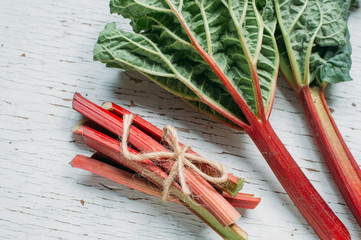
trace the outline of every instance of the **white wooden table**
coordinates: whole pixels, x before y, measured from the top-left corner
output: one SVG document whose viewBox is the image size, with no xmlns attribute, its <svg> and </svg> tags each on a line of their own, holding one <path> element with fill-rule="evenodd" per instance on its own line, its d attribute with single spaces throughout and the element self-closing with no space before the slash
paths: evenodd
<svg viewBox="0 0 361 240">
<path fill-rule="evenodd" d="M 193 146 L 196 151 L 209 158 L 223 161 L 233 173 L 247 179 L 243 191 L 262 197 L 262 201 L 256 209 L 242 212 L 243 216 L 237 223 L 249 233 L 249 239 L 316 239 L 315 234 L 296 209 L 272 173 L 257 149 L 246 134 L 241 134 L 211 120 L 194 110 L 179 99 L 144 78 L 131 77 L 117 70 L 105 68 L 103 64 L 92 61 L 92 49 L 98 34 L 107 22 L 116 21 L 121 29 L 129 29 L 127 21 L 109 14 L 108 1 L 71 0 L 53 1 L 0 0 L 0 182 L 0 239 L 193 239 L 219 239 L 218 235 L 185 208 L 171 203 L 162 204 L 158 199 L 145 195 L 84 171 L 71 168 L 68 163 L 77 153 L 91 155 L 91 150 L 86 147 L 82 141 L 72 135 L 70 128 L 81 116 L 71 108 L 71 100 L 74 92 L 78 91 L 97 103 L 112 101 L 127 106 L 133 111 L 160 127 L 169 122 L 179 129 L 182 142 Z M 281 78 L 277 90 L 274 108 L 270 120 L 276 131 L 307 176 L 349 230 L 354 239 L 361 239 L 361 231 L 333 182 L 310 132 L 301 107 L 295 95 Z M 361 9 L 355 9 L 350 18 L 350 29 L 352 37 L 353 55 L 352 82 L 338 84 L 327 88 L 327 99 L 339 128 L 359 165 L 361 164 L 361 30 Z"/>
</svg>

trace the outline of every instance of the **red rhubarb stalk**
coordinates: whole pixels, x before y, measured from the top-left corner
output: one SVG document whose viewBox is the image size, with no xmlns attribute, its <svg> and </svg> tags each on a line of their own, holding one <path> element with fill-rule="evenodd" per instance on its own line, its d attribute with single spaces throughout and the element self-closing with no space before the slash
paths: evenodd
<svg viewBox="0 0 361 240">
<path fill-rule="evenodd" d="M 291 8 L 284 8 L 282 1 L 275 1 L 275 8 L 277 16 L 279 29 L 278 43 L 281 54 L 280 69 L 285 79 L 299 96 L 316 141 L 328 167 L 341 193 L 361 227 L 361 175 L 360 170 L 345 143 L 329 111 L 324 95 L 324 87 L 328 84 L 351 80 L 349 73 L 351 66 L 351 47 L 347 22 L 351 0 L 337 1 L 323 2 L 325 7 L 316 8 L 316 1 L 304 1 L 298 12 Z M 300 29 L 298 26 L 300 22 L 312 22 L 317 24 Z M 313 9 L 315 14 L 309 14 L 310 9 Z M 294 38 L 295 35 L 308 37 Z M 337 40 L 333 41 L 336 35 Z M 326 27 L 330 31 L 325 31 Z"/>
<path fill-rule="evenodd" d="M 204 179 L 198 175 L 187 169 L 185 169 L 184 173 L 187 180 L 188 186 L 193 196 L 197 196 L 199 202 L 205 206 L 212 215 L 216 217 L 219 222 L 224 226 L 227 226 L 235 222 L 241 215 Z M 73 108 L 82 114 L 108 130 L 116 134 L 121 136 L 123 132 L 123 120 L 110 112 L 98 106 L 81 96 L 80 94 L 76 93 L 73 100 Z M 128 138 L 129 143 L 139 150 L 144 152 L 167 151 L 167 149 L 159 143 L 135 127 L 133 125 L 130 129 L 129 140 Z M 167 172 L 169 173 L 174 163 L 173 159 L 160 163 L 161 167 Z M 108 156 L 107 154 L 97 149 L 100 152 Z M 119 148 L 119 141 L 114 141 L 118 143 L 117 147 Z"/>
<path fill-rule="evenodd" d="M 341 135 L 332 117 L 324 96 L 324 87 L 309 87 L 307 86 L 299 89 L 298 94 L 301 101 L 309 123 L 314 136 L 328 168 L 348 206 L 361 227 L 361 171 Z"/>
<path fill-rule="evenodd" d="M 161 198 L 161 192 L 157 186 L 151 183 L 147 179 L 143 178 L 136 174 L 134 174 L 102 162 L 98 160 L 81 155 L 76 155 L 71 162 L 71 167 L 79 168 L 90 172 L 131 188 L 152 196 L 156 197 Z M 170 195 L 167 200 L 178 204 L 183 205 L 183 203 L 172 195 Z"/>
<path fill-rule="evenodd" d="M 261 198 L 254 197 L 254 195 L 252 194 L 239 193 L 234 197 L 230 197 L 223 195 L 232 206 L 236 208 L 250 209 L 254 209 L 260 203 L 261 199 Z"/>
<path fill-rule="evenodd" d="M 134 116 L 133 123 L 141 130 L 146 133 L 158 142 L 162 142 L 163 131 L 155 126 L 144 119 L 118 105 L 111 102 L 106 102 L 101 106 L 105 109 L 113 113 L 118 116 L 122 117 L 127 114 L 131 114 Z M 237 177 L 229 172 L 228 180 L 225 184 L 218 186 L 220 188 L 232 197 L 237 195 L 237 193 L 243 188 L 244 179 Z M 208 165 L 202 165 L 202 170 L 208 173 L 208 174 L 219 175 L 219 173 Z M 187 152 L 194 154 L 199 155 L 191 149 Z M 184 145 L 180 143 L 181 147 Z"/>
<path fill-rule="evenodd" d="M 268 122 L 259 123 L 257 128 L 253 131 L 248 132 L 249 135 L 258 147 L 271 168 L 278 179 L 300 212 L 313 228 L 320 239 L 336 239 L 341 240 L 350 239 L 350 235 L 345 227 L 318 193 L 295 162 L 277 136 Z"/>
</svg>

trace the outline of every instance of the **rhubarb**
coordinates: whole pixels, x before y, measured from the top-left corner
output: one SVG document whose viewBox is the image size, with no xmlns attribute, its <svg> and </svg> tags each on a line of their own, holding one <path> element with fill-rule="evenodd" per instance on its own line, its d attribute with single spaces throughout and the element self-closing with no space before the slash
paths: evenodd
<svg viewBox="0 0 361 240">
<path fill-rule="evenodd" d="M 103 62 L 109 67 L 138 71 L 166 89 L 179 96 L 191 105 L 221 122 L 236 129 L 243 130 L 251 137 L 288 194 L 296 206 L 321 239 L 351 239 L 348 231 L 317 192 L 290 155 L 271 127 L 268 121 L 273 102 L 279 62 L 278 52 L 274 35 L 276 24 L 273 1 L 223 1 L 217 0 L 191 1 L 155 0 L 151 1 L 119 0 L 110 0 L 111 11 L 131 20 L 134 32 L 128 32 L 117 29 L 114 23 L 107 24 L 105 28 L 100 34 L 94 49 L 94 59 Z"/>
<path fill-rule="evenodd" d="M 287 6 L 280 1 L 276 1 L 276 7 L 279 25 L 278 42 L 281 55 L 281 63 L 280 68 L 283 75 L 286 80 L 298 95 L 303 107 L 311 129 L 328 168 L 338 188 L 358 223 L 361 227 L 361 171 L 341 135 L 332 117 L 324 96 L 324 89 L 328 83 L 336 83 L 350 80 L 349 71 L 351 64 L 351 49 L 347 27 L 348 10 L 352 1 L 303 1 Z M 310 22 L 301 31 L 298 26 L 303 22 Z"/>
</svg>

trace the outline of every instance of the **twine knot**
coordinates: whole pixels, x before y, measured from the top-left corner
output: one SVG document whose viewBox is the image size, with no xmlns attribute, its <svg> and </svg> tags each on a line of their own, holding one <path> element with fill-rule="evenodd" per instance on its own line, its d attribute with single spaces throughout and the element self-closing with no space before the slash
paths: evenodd
<svg viewBox="0 0 361 240">
<path fill-rule="evenodd" d="M 208 160 L 195 154 L 189 153 L 190 147 L 180 145 L 178 141 L 178 134 L 175 128 L 169 125 L 165 125 L 163 129 L 163 139 L 168 144 L 170 151 L 151 152 L 139 154 L 133 154 L 129 152 L 127 144 L 131 125 L 133 121 L 133 115 L 128 114 L 123 116 L 123 132 L 121 144 L 121 150 L 124 157 L 129 160 L 138 161 L 149 159 L 157 163 L 165 160 L 174 160 L 174 163 L 167 177 L 163 183 L 162 201 L 166 201 L 168 195 L 172 184 L 177 177 L 183 192 L 188 196 L 191 192 L 186 182 L 185 170 L 185 166 L 193 170 L 209 182 L 216 184 L 221 184 L 226 182 L 228 178 L 228 170 L 223 164 L 215 161 Z M 219 176 L 212 176 L 202 171 L 196 164 L 202 163 L 210 165 L 214 169 L 219 172 Z"/>
</svg>

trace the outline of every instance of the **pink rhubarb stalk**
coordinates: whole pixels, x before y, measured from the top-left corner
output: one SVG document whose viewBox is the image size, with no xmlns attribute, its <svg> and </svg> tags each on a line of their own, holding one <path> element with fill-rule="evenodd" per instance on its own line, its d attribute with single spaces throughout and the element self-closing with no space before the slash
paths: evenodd
<svg viewBox="0 0 361 240">
<path fill-rule="evenodd" d="M 304 217 L 313 228 L 319 238 L 324 240 L 331 239 L 343 240 L 350 239 L 349 233 L 343 224 L 318 193 L 285 148 L 268 122 L 260 122 L 258 127 L 253 131 L 248 132 L 249 135 L 258 147 L 274 173 L 296 206 Z"/>
<path fill-rule="evenodd" d="M 261 199 L 261 198 L 254 197 L 254 195 L 253 194 L 239 193 L 234 197 L 230 197 L 223 195 L 232 206 L 236 208 L 250 209 L 254 209 L 260 203 Z"/>
<path fill-rule="evenodd" d="M 147 179 L 143 178 L 136 174 L 133 174 L 124 170 L 115 167 L 92 158 L 87 157 L 82 155 L 76 155 L 71 162 L 71 167 L 79 168 L 90 172 L 131 188 L 152 196 L 155 196 L 161 198 L 161 192 L 157 186 L 151 183 Z M 183 203 L 172 195 L 170 195 L 168 200 L 175 203 L 183 205 Z"/>
<path fill-rule="evenodd" d="M 298 94 L 301 101 L 309 123 L 314 136 L 328 168 L 348 206 L 361 227 L 361 171 L 341 135 L 332 117 L 324 96 L 324 87 L 309 87 L 307 86 L 299 89 Z"/>
</svg>

